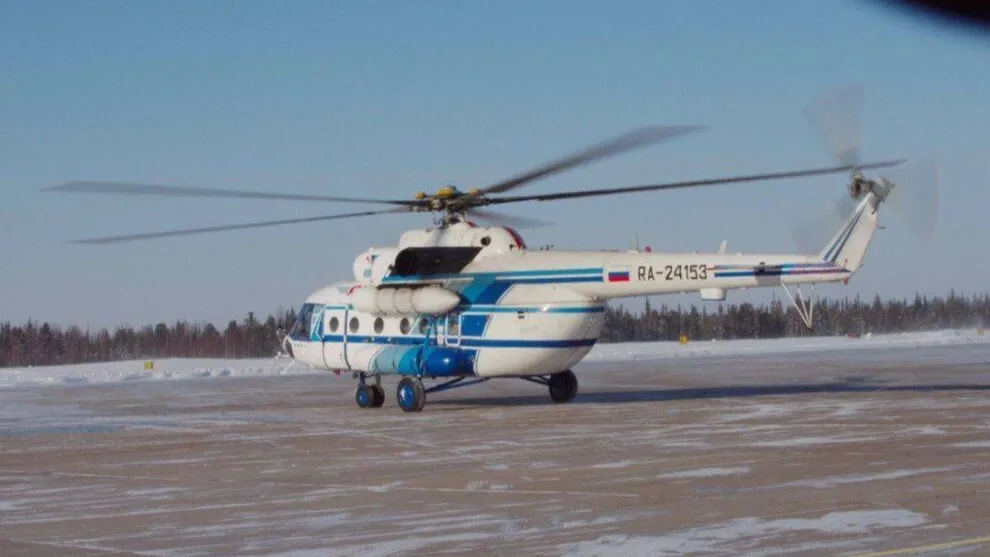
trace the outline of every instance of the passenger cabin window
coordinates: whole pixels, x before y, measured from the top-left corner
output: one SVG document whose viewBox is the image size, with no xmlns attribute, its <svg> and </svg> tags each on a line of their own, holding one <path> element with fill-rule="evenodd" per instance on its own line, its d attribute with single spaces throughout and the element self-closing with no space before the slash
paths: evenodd
<svg viewBox="0 0 990 557">
<path fill-rule="evenodd" d="M 304 341 L 309 340 L 313 313 L 316 304 L 304 304 L 301 308 L 296 320 L 289 334 L 291 339 Z"/>
</svg>

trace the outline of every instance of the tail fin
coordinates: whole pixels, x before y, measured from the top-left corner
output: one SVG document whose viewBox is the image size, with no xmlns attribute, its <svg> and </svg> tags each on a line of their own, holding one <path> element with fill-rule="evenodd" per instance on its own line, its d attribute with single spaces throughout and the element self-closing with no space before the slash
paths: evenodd
<svg viewBox="0 0 990 557">
<path fill-rule="evenodd" d="M 856 271 L 863 262 L 869 244 L 878 226 L 878 200 L 874 192 L 867 192 L 862 198 L 853 211 L 827 245 L 817 256 L 824 261 L 840 265 L 851 272 Z"/>
</svg>

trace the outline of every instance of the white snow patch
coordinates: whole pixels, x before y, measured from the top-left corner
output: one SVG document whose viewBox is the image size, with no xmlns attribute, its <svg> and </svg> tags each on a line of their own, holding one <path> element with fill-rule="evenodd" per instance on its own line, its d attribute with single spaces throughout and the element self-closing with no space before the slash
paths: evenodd
<svg viewBox="0 0 990 557">
<path fill-rule="evenodd" d="M 401 487 L 405 483 L 402 481 L 394 481 L 388 483 L 377 486 L 373 486 L 369 487 L 369 491 L 376 492 L 385 492 L 389 491 L 393 488 L 397 487 Z"/>
<path fill-rule="evenodd" d="M 185 491 L 185 488 L 173 487 L 168 487 L 164 488 L 152 488 L 128 490 L 125 494 L 126 496 L 147 497 L 158 496 Z"/>
<path fill-rule="evenodd" d="M 359 555 L 363 557 L 385 557 L 403 555 L 434 545 L 444 543 L 458 543 L 487 540 L 497 535 L 481 533 L 464 533 L 448 535 L 427 537 L 412 537 L 391 541 L 358 545 L 346 545 L 336 542 L 330 547 L 292 550 L 285 552 L 265 554 L 265 557 L 338 557 Z"/>
<path fill-rule="evenodd" d="M 770 441 L 752 443 L 753 446 L 766 447 L 793 447 L 826 444 L 860 442 L 877 441 L 882 439 L 878 437 L 855 437 L 833 436 L 826 436 L 824 437 L 807 437 Z"/>
<path fill-rule="evenodd" d="M 593 468 L 598 469 L 618 469 L 625 468 L 636 463 L 636 461 L 632 460 L 624 460 L 622 461 L 613 462 L 598 464 L 593 466 Z"/>
<path fill-rule="evenodd" d="M 744 466 L 742 467 L 733 467 L 729 468 L 719 467 L 704 468 L 672 472 L 661 474 L 655 477 L 659 479 L 692 478 L 704 478 L 745 474 L 751 472 L 749 467 Z"/>
<path fill-rule="evenodd" d="M 839 484 L 860 483 L 896 479 L 918 475 L 937 472 L 943 472 L 952 470 L 956 467 L 935 467 L 931 468 L 906 469 L 870 474 L 826 477 L 806 480 L 800 480 L 779 485 L 779 487 L 799 487 L 828 488 Z"/>
<path fill-rule="evenodd" d="M 953 447 L 968 448 L 990 448 L 990 439 L 985 441 L 977 441 L 956 443 L 952 444 Z"/>
<path fill-rule="evenodd" d="M 925 515 L 906 510 L 876 510 L 866 511 L 832 512 L 819 518 L 807 519 L 798 518 L 765 520 L 757 517 L 750 517 L 677 531 L 661 536 L 646 536 L 606 535 L 592 541 L 581 542 L 560 547 L 568 557 L 593 557 L 610 555 L 668 557 L 702 553 L 727 552 L 729 543 L 779 536 L 798 531 L 816 531 L 827 535 L 846 534 L 862 534 L 878 528 L 901 528 L 918 526 L 928 521 Z"/>
</svg>

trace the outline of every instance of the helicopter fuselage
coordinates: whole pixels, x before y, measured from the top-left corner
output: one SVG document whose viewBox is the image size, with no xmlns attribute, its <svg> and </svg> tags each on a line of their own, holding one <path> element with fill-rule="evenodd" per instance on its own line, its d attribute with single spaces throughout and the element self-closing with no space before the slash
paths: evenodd
<svg viewBox="0 0 990 557">
<path fill-rule="evenodd" d="M 484 228 L 461 222 L 434 229 L 407 231 L 398 246 L 365 251 L 354 260 L 354 280 L 330 285 L 310 295 L 287 339 L 294 358 L 315 368 L 373 375 L 399 375 L 423 378 L 468 377 L 529 377 L 567 371 L 590 352 L 602 332 L 606 300 L 634 296 L 698 292 L 703 299 L 724 300 L 728 290 L 848 280 L 861 262 L 877 224 L 875 209 L 869 198 L 864 200 L 819 255 L 700 253 L 662 253 L 638 251 L 528 250 L 515 230 L 504 227 Z"/>
</svg>

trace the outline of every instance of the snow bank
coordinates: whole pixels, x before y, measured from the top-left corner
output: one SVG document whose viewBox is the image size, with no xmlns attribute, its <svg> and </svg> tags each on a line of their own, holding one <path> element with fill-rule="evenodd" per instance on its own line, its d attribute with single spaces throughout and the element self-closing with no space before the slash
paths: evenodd
<svg viewBox="0 0 990 557">
<path fill-rule="evenodd" d="M 674 342 L 627 343 L 599 344 L 587 357 L 584 362 L 627 361 L 637 361 L 672 358 L 724 356 L 767 355 L 808 352 L 829 351 L 841 352 L 851 350 L 917 347 L 931 347 L 973 344 L 990 344 L 990 335 L 980 335 L 976 329 L 962 329 L 925 332 L 876 335 L 868 335 L 856 338 L 838 337 L 815 337 L 762 340 L 690 341 L 685 345 Z"/>
<path fill-rule="evenodd" d="M 153 381 L 207 378 L 267 376 L 318 373 L 307 366 L 288 359 L 247 359 L 233 360 L 217 359 L 175 359 L 133 360 L 116 362 L 0 369 L 0 388 L 7 387 L 45 385 L 60 385 L 113 383 L 127 381 Z M 149 370 L 144 369 L 146 360 L 153 362 L 153 368 Z"/>
<path fill-rule="evenodd" d="M 858 338 L 822 337 L 763 340 L 695 341 L 682 345 L 676 342 L 658 342 L 597 344 L 584 361 L 588 363 L 618 361 L 645 361 L 672 358 L 698 358 L 718 356 L 768 355 L 820 351 L 838 352 L 857 350 L 908 347 L 930 347 L 975 344 L 990 345 L 990 336 L 981 336 L 975 329 L 879 335 Z M 295 375 L 303 374 L 326 373 L 286 359 L 162 359 L 153 361 L 153 369 L 144 369 L 145 360 L 26 368 L 0 368 L 0 388 L 20 386 L 94 384 L 128 381 L 153 381 L 208 378 Z"/>
</svg>

